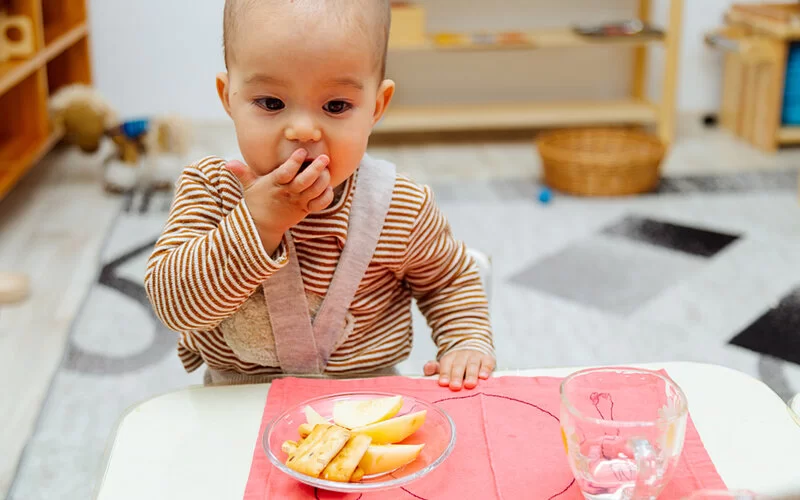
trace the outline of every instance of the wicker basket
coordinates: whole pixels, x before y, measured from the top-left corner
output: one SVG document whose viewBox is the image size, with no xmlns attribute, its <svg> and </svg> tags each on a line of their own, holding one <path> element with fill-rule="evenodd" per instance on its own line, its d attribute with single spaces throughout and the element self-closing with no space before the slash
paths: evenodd
<svg viewBox="0 0 800 500">
<path fill-rule="evenodd" d="M 552 188 L 575 195 L 598 196 L 629 195 L 650 191 L 656 187 L 660 178 L 660 165 L 665 153 L 665 147 L 657 137 L 638 130 L 606 128 L 558 130 L 542 134 L 536 141 L 542 159 L 545 183 Z"/>
</svg>

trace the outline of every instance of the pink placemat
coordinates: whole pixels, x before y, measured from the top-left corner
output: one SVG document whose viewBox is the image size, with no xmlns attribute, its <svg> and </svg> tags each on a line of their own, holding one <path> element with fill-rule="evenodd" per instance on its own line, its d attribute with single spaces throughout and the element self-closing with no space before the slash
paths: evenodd
<svg viewBox="0 0 800 500">
<path fill-rule="evenodd" d="M 439 387 L 435 380 L 392 377 L 363 380 L 323 380 L 288 378 L 275 381 L 270 388 L 258 437 L 254 436 L 256 443 L 244 500 L 282 499 L 403 500 L 426 499 L 538 499 L 581 500 L 582 496 L 575 483 L 564 452 L 559 423 L 559 386 L 561 379 L 548 377 L 515 377 L 507 376 L 483 381 L 476 390 L 455 392 Z M 454 419 L 457 429 L 457 443 L 452 455 L 438 468 L 424 478 L 403 488 L 360 495 L 317 491 L 294 480 L 271 465 L 262 448 L 261 439 L 267 422 L 289 408 L 311 398 L 335 393 L 353 391 L 377 391 L 411 395 L 441 405 Z M 698 489 L 725 489 L 725 485 L 708 455 L 690 417 L 679 468 L 660 498 L 679 499 Z"/>
</svg>

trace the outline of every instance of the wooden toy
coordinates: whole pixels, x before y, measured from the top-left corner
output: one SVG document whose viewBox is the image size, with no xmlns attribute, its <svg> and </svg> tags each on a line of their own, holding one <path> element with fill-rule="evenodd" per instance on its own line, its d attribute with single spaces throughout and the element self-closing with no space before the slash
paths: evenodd
<svg viewBox="0 0 800 500">
<path fill-rule="evenodd" d="M 426 20 L 425 11 L 421 6 L 405 2 L 392 2 L 392 24 L 389 39 L 389 46 L 396 47 L 420 46 L 426 44 Z"/>
<path fill-rule="evenodd" d="M 442 32 L 444 33 L 437 33 L 433 36 L 434 44 L 445 47 L 468 45 L 470 41 L 470 37 L 466 34 L 458 33 Z"/>
<path fill-rule="evenodd" d="M 7 61 L 12 58 L 24 58 L 32 56 L 35 51 L 33 32 L 33 24 L 29 17 L 18 15 L 12 16 L 8 15 L 4 12 L 0 11 L 0 63 Z"/>
<path fill-rule="evenodd" d="M 614 37 L 624 37 L 663 34 L 663 32 L 645 23 L 639 19 L 631 19 L 631 20 L 593 25 L 581 25 L 574 28 L 575 32 L 583 36 L 587 36 L 603 38 Z"/>
<path fill-rule="evenodd" d="M 529 38 L 525 33 L 517 32 L 503 32 L 498 34 L 497 40 L 499 44 L 504 45 L 513 45 L 526 44 L 530 43 Z"/>
</svg>

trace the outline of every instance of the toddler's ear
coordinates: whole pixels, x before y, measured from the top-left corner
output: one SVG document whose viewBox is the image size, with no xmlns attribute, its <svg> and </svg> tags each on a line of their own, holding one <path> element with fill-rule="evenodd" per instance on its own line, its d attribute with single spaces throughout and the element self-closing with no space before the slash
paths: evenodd
<svg viewBox="0 0 800 500">
<path fill-rule="evenodd" d="M 231 112 L 229 96 L 229 81 L 228 74 L 224 72 L 219 72 L 216 77 L 216 81 L 217 91 L 221 102 L 227 114 L 231 117 Z"/>
<path fill-rule="evenodd" d="M 373 127 L 380 120 L 390 103 L 395 91 L 395 82 L 386 78 L 381 84 L 378 90 L 375 109 L 373 119 Z"/>
</svg>

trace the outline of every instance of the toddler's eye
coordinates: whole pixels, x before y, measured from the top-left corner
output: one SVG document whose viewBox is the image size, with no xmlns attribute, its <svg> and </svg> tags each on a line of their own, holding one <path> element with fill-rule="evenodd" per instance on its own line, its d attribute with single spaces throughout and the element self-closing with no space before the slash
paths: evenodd
<svg viewBox="0 0 800 500">
<path fill-rule="evenodd" d="M 343 113 L 351 108 L 351 104 L 344 101 L 338 100 L 327 102 L 323 107 L 324 110 L 332 114 L 339 114 Z"/>
<path fill-rule="evenodd" d="M 279 99 L 269 97 L 256 100 L 255 103 L 259 106 L 266 110 L 271 111 L 279 111 L 285 108 L 285 104 Z"/>
</svg>

